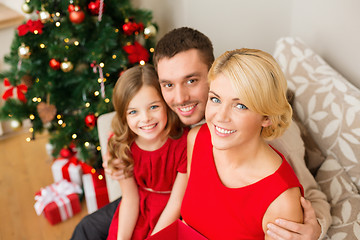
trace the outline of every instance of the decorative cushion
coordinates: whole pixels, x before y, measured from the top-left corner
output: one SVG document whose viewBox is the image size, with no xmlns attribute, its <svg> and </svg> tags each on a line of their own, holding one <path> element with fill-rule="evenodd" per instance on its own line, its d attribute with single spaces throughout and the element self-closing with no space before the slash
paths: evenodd
<svg viewBox="0 0 360 240">
<path fill-rule="evenodd" d="M 291 38 L 289 37 L 278 40 L 274 56 L 278 61 L 288 81 L 288 87 L 295 92 L 294 108 L 301 120 L 309 130 L 310 133 L 319 146 L 324 155 L 334 157 L 344 168 L 358 188 L 360 190 L 360 120 L 360 90 L 355 87 L 331 67 L 318 55 L 301 41 L 297 38 Z"/>
<path fill-rule="evenodd" d="M 326 234 L 332 239 L 360 239 L 360 196 L 356 187 L 344 169 L 337 160 L 329 156 L 324 162 L 318 171 L 316 179 L 322 190 L 326 195 L 331 206 L 331 213 L 333 221 L 331 226 Z"/>
<path fill-rule="evenodd" d="M 309 169 L 313 176 L 316 176 L 316 174 L 319 168 L 324 161 L 325 157 L 319 148 L 318 144 L 315 141 L 311 135 L 308 130 L 301 121 L 298 116 L 296 112 L 297 111 L 293 111 L 293 120 L 296 124 L 300 130 L 302 140 L 303 140 L 305 151 L 304 159 L 307 167 Z M 287 94 L 287 98 L 289 102 L 292 106 L 293 107 L 294 96 L 294 92 L 292 90 L 288 89 Z"/>
</svg>

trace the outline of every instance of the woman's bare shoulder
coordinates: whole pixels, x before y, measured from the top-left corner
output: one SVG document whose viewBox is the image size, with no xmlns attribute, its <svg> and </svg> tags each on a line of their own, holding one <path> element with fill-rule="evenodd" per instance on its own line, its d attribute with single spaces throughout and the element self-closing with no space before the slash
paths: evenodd
<svg viewBox="0 0 360 240">
<path fill-rule="evenodd" d="M 271 222 L 274 223 L 276 219 L 280 218 L 295 222 L 302 223 L 303 221 L 303 212 L 300 200 L 301 196 L 300 187 L 294 187 L 286 190 L 275 199 L 269 206 L 263 218 L 263 228 L 265 233 L 267 224 Z"/>
</svg>

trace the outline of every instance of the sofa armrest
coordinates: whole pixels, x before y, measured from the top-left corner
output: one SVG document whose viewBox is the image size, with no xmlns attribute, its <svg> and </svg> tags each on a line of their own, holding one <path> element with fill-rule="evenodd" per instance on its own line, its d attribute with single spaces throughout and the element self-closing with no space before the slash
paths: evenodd
<svg viewBox="0 0 360 240">
<path fill-rule="evenodd" d="M 112 119 L 115 114 L 115 112 L 111 112 L 109 113 L 103 114 L 98 117 L 97 122 L 98 132 L 100 145 L 101 149 L 101 154 L 104 161 L 104 156 L 106 155 L 107 149 L 107 141 L 111 131 L 111 125 Z M 115 200 L 121 196 L 122 194 L 119 183 L 111 178 L 108 174 L 105 174 L 106 181 L 109 199 L 110 201 L 111 202 Z"/>
</svg>

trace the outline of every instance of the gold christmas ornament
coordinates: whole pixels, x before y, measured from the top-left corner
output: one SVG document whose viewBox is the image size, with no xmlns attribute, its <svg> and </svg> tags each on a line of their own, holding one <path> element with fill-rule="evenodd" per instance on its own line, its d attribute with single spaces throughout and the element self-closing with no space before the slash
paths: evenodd
<svg viewBox="0 0 360 240">
<path fill-rule="evenodd" d="M 49 12 L 45 11 L 46 10 L 41 10 L 39 13 L 39 18 L 43 24 L 44 23 L 45 23 L 49 21 L 50 20 L 50 16 Z"/>
<path fill-rule="evenodd" d="M 63 72 L 69 72 L 73 69 L 73 65 L 70 61 L 66 60 L 63 62 L 62 62 L 60 67 Z"/>
<path fill-rule="evenodd" d="M 24 2 L 26 3 L 22 4 L 21 8 L 23 12 L 29 14 L 33 12 L 34 9 L 31 5 L 30 6 L 28 2 Z"/>
<path fill-rule="evenodd" d="M 147 37 L 152 37 L 156 35 L 157 33 L 156 27 L 154 25 L 151 25 L 147 26 L 144 30 L 144 35 Z"/>
<path fill-rule="evenodd" d="M 11 120 L 10 123 L 11 128 L 14 130 L 19 130 L 21 126 L 21 122 L 20 122 L 17 120 Z"/>
<path fill-rule="evenodd" d="M 29 58 L 31 54 L 30 49 L 30 47 L 25 45 L 23 42 L 20 47 L 18 49 L 18 56 L 23 59 L 27 59 Z"/>
</svg>

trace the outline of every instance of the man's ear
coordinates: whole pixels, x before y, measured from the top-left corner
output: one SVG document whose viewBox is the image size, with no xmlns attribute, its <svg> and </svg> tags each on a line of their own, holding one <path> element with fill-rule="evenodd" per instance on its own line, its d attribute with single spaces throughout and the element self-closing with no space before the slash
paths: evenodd
<svg viewBox="0 0 360 240">
<path fill-rule="evenodd" d="M 262 127 L 268 127 L 272 125 L 272 121 L 271 120 L 268 116 L 264 116 L 262 122 Z"/>
</svg>

